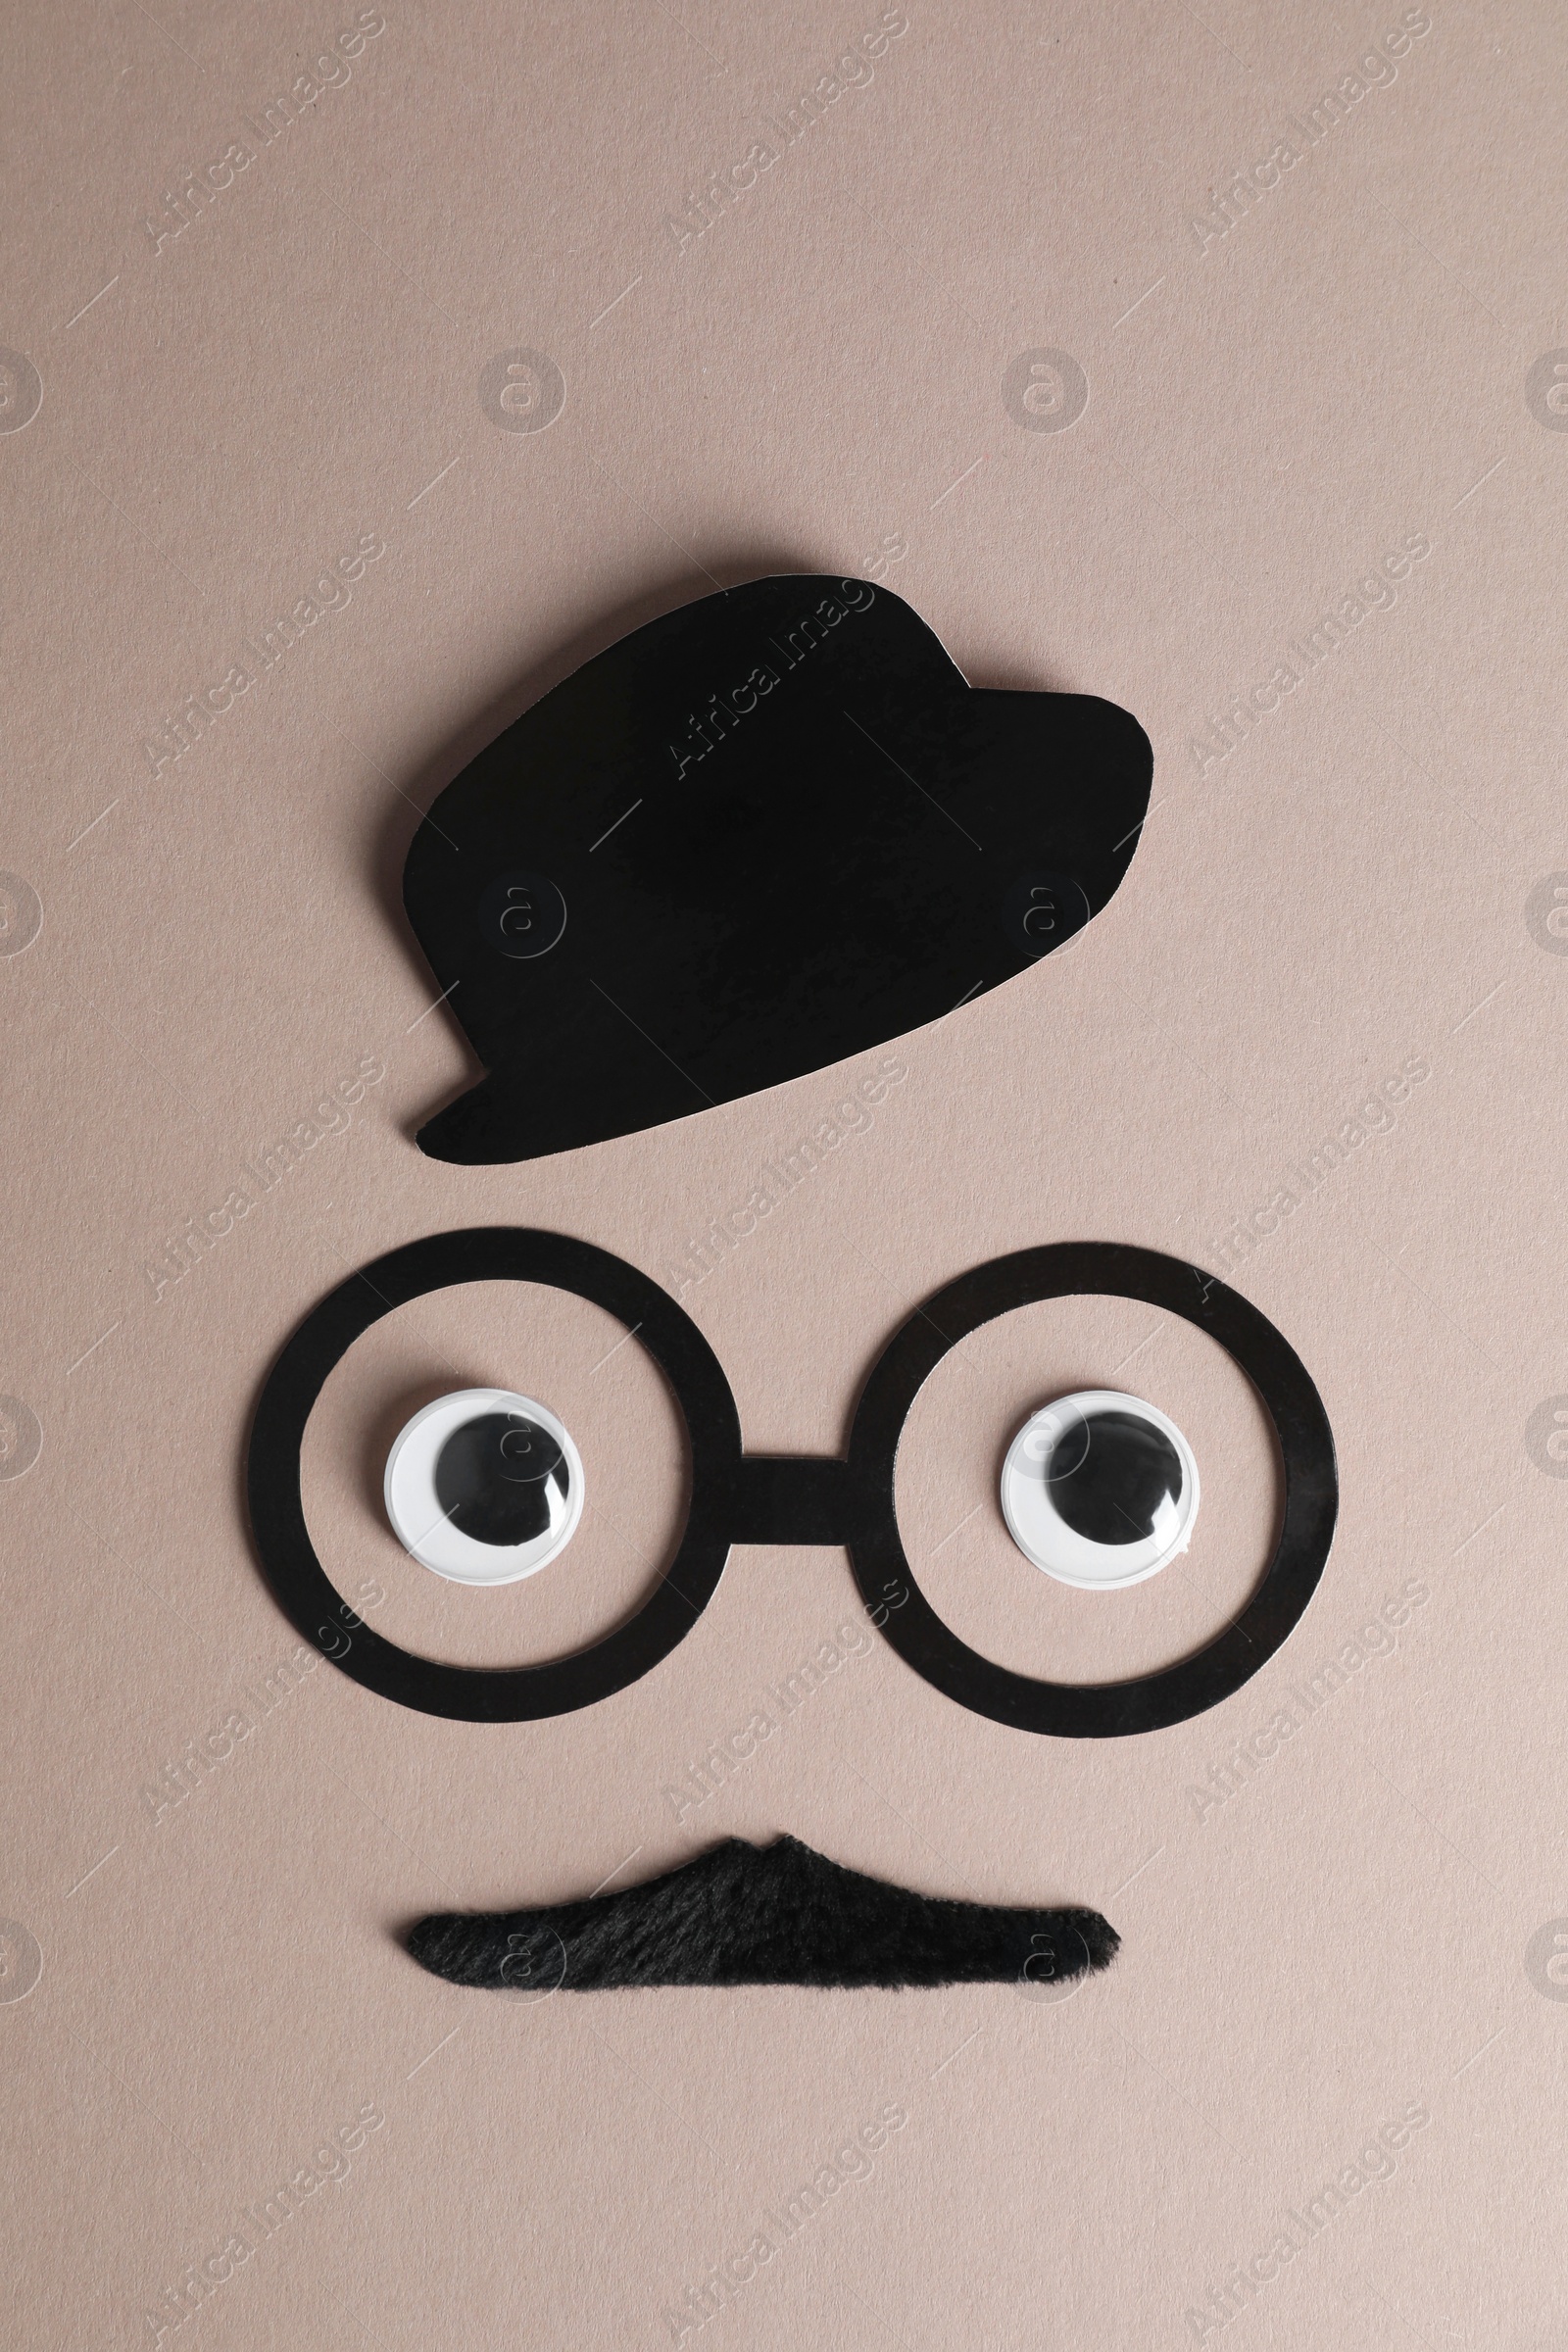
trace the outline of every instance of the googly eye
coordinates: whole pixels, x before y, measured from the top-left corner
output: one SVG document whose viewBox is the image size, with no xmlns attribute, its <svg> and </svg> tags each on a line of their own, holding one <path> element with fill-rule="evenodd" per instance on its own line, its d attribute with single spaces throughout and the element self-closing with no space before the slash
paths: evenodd
<svg viewBox="0 0 1568 2352">
<path fill-rule="evenodd" d="M 1200 1495 L 1196 1461 L 1181 1432 L 1165 1415 L 1140 1398 L 1114 1392 L 1085 1392 L 1064 1397 L 1035 1413 L 1013 1439 L 1003 1469 L 1001 1500 L 1008 1529 L 1019 1547 L 1036 1566 L 1062 1583 L 1083 1589 L 1107 1590 L 1129 1586 L 1152 1576 L 1188 1548 Z"/>
<path fill-rule="evenodd" d="M 556 1558 L 569 1542 L 581 1516 L 585 1490 L 581 1460 L 565 1427 L 549 1409 L 518 1394 L 485 1389 L 454 1393 L 426 1406 L 406 1424 L 388 1455 L 384 1484 L 385 1506 L 394 1531 L 412 1557 L 448 1580 L 473 1586 L 497 1586 L 534 1575 Z"/>
</svg>

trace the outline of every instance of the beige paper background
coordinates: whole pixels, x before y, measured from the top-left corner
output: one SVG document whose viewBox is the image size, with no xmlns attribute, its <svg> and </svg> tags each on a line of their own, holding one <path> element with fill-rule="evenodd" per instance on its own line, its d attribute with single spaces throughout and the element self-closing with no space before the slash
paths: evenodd
<svg viewBox="0 0 1568 2352">
<path fill-rule="evenodd" d="M 1232 2323 L 1257 2344 L 1534 2351 L 1568 2326 L 1560 2115 L 1567 2089 L 1563 1467 L 1526 1430 L 1568 1381 L 1562 1323 L 1564 438 L 1536 365 L 1566 342 L 1558 12 L 912 5 L 871 78 L 682 250 L 663 225 L 873 30 L 875 4 L 387 9 L 381 29 L 264 149 L 246 127 L 356 21 L 313 8 L 74 6 L 14 19 L 1 184 L 8 1186 L 0 1374 L 43 1431 L 25 1476 L 0 1481 L 0 1945 L 10 2340 L 30 2345 L 657 2345 L 664 2316 L 851 2132 L 896 2102 L 908 2117 L 853 2181 L 699 2332 L 746 2347 L 1165 2344 L 1385 2121 L 1431 2118 Z M 471 1073 L 397 910 L 416 813 L 474 750 L 577 661 L 659 610 L 780 566 L 880 576 L 937 627 L 974 682 L 1096 691 L 1135 710 L 1155 746 L 1154 810 L 1126 884 L 1070 954 L 899 1046 L 907 1079 L 687 1302 L 726 1364 L 754 1449 L 831 1449 L 887 1333 L 935 1284 L 1002 1250 L 1067 1236 L 1126 1239 L 1218 1267 L 1239 1217 L 1409 1056 L 1431 1077 L 1238 1271 L 1319 1382 L 1337 1431 L 1341 1531 L 1316 1601 L 1287 1647 L 1237 1697 L 1163 1734 L 1093 1745 L 1033 1740 L 959 1712 L 885 1646 L 860 1646 L 730 1785 L 679 1819 L 665 1792 L 765 1688 L 857 1619 L 844 1558 L 748 1549 L 661 1670 L 585 1715 L 481 1730 L 416 1717 L 325 1666 L 291 1689 L 295 1644 L 253 1565 L 237 1495 L 246 1418 L 270 1357 L 346 1266 L 466 1223 L 537 1223 L 583 1235 L 658 1274 L 828 1111 L 858 1064 L 694 1122 L 516 1169 L 423 1160 L 411 1128 Z M 1271 1506 L 1261 1437 L 1221 1366 L 1120 1307 L 997 1336 L 901 1479 L 933 1583 L 1020 1663 L 1164 1655 L 1223 1613 Z M 543 1899 L 789 1830 L 840 1860 L 939 1892 L 1101 1904 L 1125 1939 L 1112 1974 L 1060 2004 L 1002 1987 L 920 1996 L 466 1997 L 419 1974 L 395 1930 L 428 1907 Z M 1054 1370 L 1127 1377 L 1203 1445 L 1200 1543 L 1188 1569 L 1099 1603 L 1044 1592 L 987 1518 L 994 1447 Z M 506 1315 L 433 1317 L 383 1345 L 374 1380 L 326 1405 L 313 1473 L 348 1577 L 379 1580 L 387 1620 L 482 1655 L 549 1641 L 638 1561 L 609 1545 L 505 1595 L 455 1595 L 400 1560 L 365 1494 L 357 1414 L 402 1382 L 512 1375 Z M 143 1266 L 366 1056 L 385 1065 L 345 1130 L 157 1298 Z M 385 542 L 340 609 L 156 774 L 142 743 L 364 534 Z M 1189 747 L 1392 549 L 1431 555 L 1222 760 Z M 1206 243 L 1192 224 L 1380 35 L 1430 23 L 1342 121 Z M 363 2104 L 383 2120 L 328 2184 L 163 2333 L 147 2320 Z M 1413 1581 L 1426 1598 L 1223 1804 L 1195 1803 L 1213 1769 Z M 657 1395 L 597 1390 L 582 1412 L 619 1497 L 671 1466 Z M 566 404 L 548 431 L 502 431 L 479 402 L 482 371 L 526 347 L 560 366 Z M 1026 431 L 1002 396 L 1020 354 L 1073 355 L 1090 398 L 1069 430 Z M 254 159 L 157 250 L 142 221 L 236 138 Z M 232 1753 L 158 1818 L 143 1795 L 235 1710 L 260 1718 Z"/>
</svg>

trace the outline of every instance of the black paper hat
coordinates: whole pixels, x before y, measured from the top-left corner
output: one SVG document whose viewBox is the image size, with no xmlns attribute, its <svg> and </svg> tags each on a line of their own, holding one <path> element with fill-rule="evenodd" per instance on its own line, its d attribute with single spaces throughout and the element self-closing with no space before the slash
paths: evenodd
<svg viewBox="0 0 1568 2352">
<path fill-rule="evenodd" d="M 1023 972 L 1103 908 L 1129 865 L 1149 801 L 1153 758 L 1145 732 L 1126 710 L 1089 696 L 970 689 L 933 633 L 902 599 L 865 581 L 787 574 L 715 595 L 649 623 L 569 676 L 499 737 L 439 797 L 407 855 L 404 905 L 434 975 L 490 1074 L 421 1128 L 419 1148 L 442 1160 L 473 1164 L 533 1158 L 682 1118 L 888 1043 Z"/>
</svg>

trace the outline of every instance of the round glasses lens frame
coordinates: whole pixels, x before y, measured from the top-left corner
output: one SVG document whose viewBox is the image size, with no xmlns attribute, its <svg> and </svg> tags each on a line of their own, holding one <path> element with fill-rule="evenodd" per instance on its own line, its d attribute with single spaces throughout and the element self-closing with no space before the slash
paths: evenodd
<svg viewBox="0 0 1568 2352">
<path fill-rule="evenodd" d="M 854 1527 L 849 1539 L 852 1567 L 863 1600 L 888 1642 L 922 1678 L 970 1710 L 1021 1731 L 1074 1739 L 1120 1737 L 1170 1727 L 1220 1703 L 1250 1680 L 1289 1636 L 1311 1598 L 1328 1558 L 1339 1504 L 1333 1430 L 1306 1367 L 1265 1315 L 1226 1285 L 1182 1260 L 1129 1245 L 1079 1243 L 1044 1246 L 993 1259 L 955 1280 L 923 1302 L 896 1333 L 867 1378 L 852 1430 L 849 1458 Z M 899 1533 L 895 1500 L 896 1457 L 907 1416 L 921 1388 L 950 1350 L 978 1327 L 1021 1307 L 1067 1296 L 1114 1296 L 1152 1304 L 1196 1326 L 1224 1348 L 1254 1387 L 1275 1429 L 1283 1468 L 1284 1502 L 1276 1549 L 1245 1609 L 1206 1645 L 1169 1667 L 1126 1681 L 1096 1685 L 1058 1684 L 1025 1675 L 989 1660 L 954 1635 L 921 1592 Z M 901 1586 L 908 1598 L 890 1611 L 885 1594 Z"/>
<path fill-rule="evenodd" d="M 627 1687 L 662 1660 L 692 1628 L 717 1587 L 730 1546 L 730 1510 L 741 1447 L 738 1411 L 722 1367 L 694 1322 L 662 1287 L 614 1254 L 584 1242 L 528 1228 L 471 1228 L 429 1237 L 397 1249 L 347 1279 L 315 1307 L 289 1339 L 267 1380 L 254 1416 L 247 1462 L 247 1499 L 256 1547 L 272 1592 L 299 1632 L 362 1686 L 410 1708 L 455 1721 L 530 1722 L 577 1710 Z M 535 1665 L 489 1669 L 444 1663 L 409 1652 L 371 1629 L 333 1587 L 315 1550 L 302 1508 L 301 1454 L 307 1422 L 328 1376 L 350 1347 L 384 1315 L 433 1291 L 496 1279 L 532 1283 L 570 1293 L 602 1307 L 633 1331 L 669 1383 L 686 1427 L 690 1467 L 688 1516 L 675 1553 L 643 1607 L 605 1638 L 570 1655 Z"/>
</svg>

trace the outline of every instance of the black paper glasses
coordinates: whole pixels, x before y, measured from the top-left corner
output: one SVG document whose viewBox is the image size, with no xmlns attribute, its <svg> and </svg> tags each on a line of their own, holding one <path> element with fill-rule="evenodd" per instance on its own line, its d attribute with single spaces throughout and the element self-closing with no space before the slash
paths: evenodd
<svg viewBox="0 0 1568 2352">
<path fill-rule="evenodd" d="M 965 1708 L 1022 1731 L 1075 1739 L 1116 1737 L 1175 1725 L 1232 1695 L 1281 1645 L 1309 1602 L 1329 1554 L 1339 1500 L 1332 1431 L 1315 1386 L 1297 1354 L 1265 1315 L 1223 1283 L 1180 1259 L 1121 1244 L 1058 1243 L 996 1257 L 945 1285 L 913 1311 L 884 1348 L 861 1390 L 846 1457 L 747 1455 L 735 1400 L 721 1364 L 690 1316 L 662 1286 L 619 1257 L 582 1240 L 525 1228 L 492 1227 L 438 1234 L 391 1251 L 336 1287 L 294 1331 L 267 1380 L 253 1421 L 247 1463 L 248 1506 L 258 1553 L 275 1595 L 300 1634 L 364 1687 L 413 1709 L 464 1722 L 523 1722 L 564 1714 L 612 1695 L 657 1666 L 690 1631 L 717 1588 L 732 1544 L 843 1545 L 871 1619 L 909 1667 Z M 600 1305 L 634 1333 L 665 1376 L 687 1428 L 691 1488 L 684 1531 L 662 1578 L 635 1615 L 578 1652 L 547 1663 L 496 1669 L 464 1667 L 415 1655 L 374 1632 L 337 1592 L 316 1553 L 304 1517 L 299 1467 L 306 1425 L 327 1377 L 350 1347 L 383 1315 L 433 1291 L 496 1279 L 547 1285 Z M 922 1595 L 899 1532 L 893 1490 L 899 1443 L 914 1397 L 950 1348 L 985 1323 L 1028 1304 L 1073 1294 L 1141 1299 L 1189 1321 L 1224 1347 L 1257 1391 L 1277 1434 L 1285 1484 L 1276 1548 L 1244 1610 L 1213 1639 L 1179 1662 L 1134 1679 L 1100 1685 L 1057 1684 L 1002 1667 L 957 1639 Z M 892 1610 L 886 1596 L 900 1588 L 907 1597 Z"/>
</svg>

